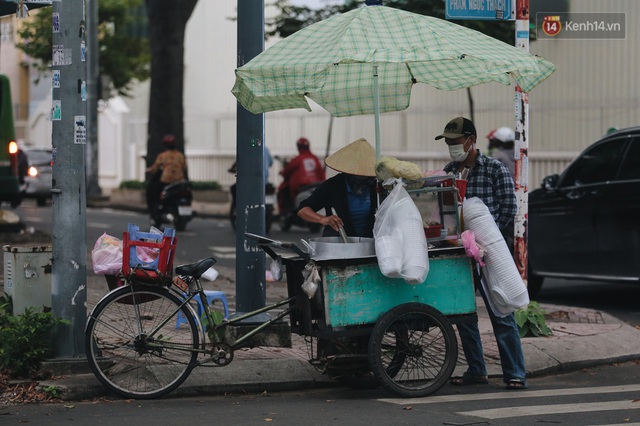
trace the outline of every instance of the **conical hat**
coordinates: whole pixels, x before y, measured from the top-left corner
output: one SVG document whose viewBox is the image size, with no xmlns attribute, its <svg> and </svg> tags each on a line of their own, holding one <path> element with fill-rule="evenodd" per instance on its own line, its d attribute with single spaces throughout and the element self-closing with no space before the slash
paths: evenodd
<svg viewBox="0 0 640 426">
<path fill-rule="evenodd" d="M 375 168 L 376 154 L 374 149 L 365 138 L 360 138 L 334 153 L 325 159 L 325 164 L 336 171 L 354 175 L 372 177 L 376 177 Z"/>
</svg>

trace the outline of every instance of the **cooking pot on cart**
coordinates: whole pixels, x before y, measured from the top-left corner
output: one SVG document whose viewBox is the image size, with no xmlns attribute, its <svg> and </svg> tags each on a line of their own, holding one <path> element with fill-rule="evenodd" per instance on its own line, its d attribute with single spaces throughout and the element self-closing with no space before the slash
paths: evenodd
<svg viewBox="0 0 640 426">
<path fill-rule="evenodd" d="M 324 237 L 310 238 L 308 242 L 302 239 L 302 242 L 308 250 L 308 254 L 312 260 L 358 259 L 375 257 L 375 242 L 373 238 L 363 237 L 347 237 L 346 244 L 341 237 Z"/>
</svg>

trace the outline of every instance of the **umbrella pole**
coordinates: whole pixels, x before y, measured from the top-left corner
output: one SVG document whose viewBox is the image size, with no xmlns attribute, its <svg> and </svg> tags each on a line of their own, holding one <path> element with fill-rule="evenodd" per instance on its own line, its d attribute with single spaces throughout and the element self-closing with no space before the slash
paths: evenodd
<svg viewBox="0 0 640 426">
<path fill-rule="evenodd" d="M 375 125 L 375 137 L 376 159 L 376 163 L 380 160 L 380 115 L 379 92 L 378 71 L 378 67 L 375 63 L 373 66 L 374 98 L 374 103 Z"/>
</svg>

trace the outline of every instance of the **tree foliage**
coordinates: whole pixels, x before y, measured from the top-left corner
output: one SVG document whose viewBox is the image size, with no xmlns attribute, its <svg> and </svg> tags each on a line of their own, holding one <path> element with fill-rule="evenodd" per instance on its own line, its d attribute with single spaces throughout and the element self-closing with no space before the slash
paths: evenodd
<svg viewBox="0 0 640 426">
<path fill-rule="evenodd" d="M 99 69 L 100 76 L 105 76 L 109 78 L 112 84 L 112 89 L 120 95 L 127 96 L 130 92 L 132 84 L 136 81 L 143 81 L 150 77 L 149 64 L 150 60 L 149 45 L 147 38 L 134 36 L 132 29 L 137 25 L 141 25 L 140 16 L 130 12 L 142 4 L 142 0 L 100 0 L 98 34 L 100 54 Z M 34 65 L 40 73 L 49 71 L 52 59 L 52 7 L 46 7 L 33 12 L 30 19 L 24 21 L 18 32 L 21 41 L 16 46 L 35 61 Z M 107 97 L 111 94 L 103 92 Z"/>
</svg>

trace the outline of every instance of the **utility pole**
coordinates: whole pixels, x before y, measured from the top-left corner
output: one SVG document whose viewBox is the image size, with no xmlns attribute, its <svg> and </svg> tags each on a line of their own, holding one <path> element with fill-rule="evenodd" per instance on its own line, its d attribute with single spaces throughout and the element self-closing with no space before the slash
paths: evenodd
<svg viewBox="0 0 640 426">
<path fill-rule="evenodd" d="M 100 95 L 98 91 L 99 67 L 98 30 L 98 0 L 87 0 L 87 23 L 86 27 L 87 35 L 87 120 L 87 156 L 86 160 L 87 168 L 87 195 L 89 198 L 94 197 L 99 197 L 102 193 L 99 183 L 98 117 L 98 102 Z"/>
<path fill-rule="evenodd" d="M 251 114 L 238 103 L 237 108 L 237 152 L 236 221 L 236 289 L 238 313 L 248 312 L 265 306 L 266 296 L 265 253 L 257 247 L 256 242 L 245 237 L 245 231 L 265 236 L 265 208 L 264 143 L 264 114 Z M 240 67 L 262 52 L 264 48 L 264 0 L 241 0 L 237 6 L 237 29 L 238 33 L 237 66 Z M 262 318 L 253 318 L 254 322 Z"/>
<path fill-rule="evenodd" d="M 57 328 L 53 340 L 55 358 L 75 358 L 84 353 L 83 331 L 86 320 L 86 189 L 85 178 L 86 118 L 86 34 L 85 1 L 53 1 L 52 31 L 53 35 L 52 69 L 53 75 L 52 108 L 53 179 L 52 183 L 53 203 L 52 250 L 53 254 L 52 269 L 52 315 L 70 321 L 69 325 L 62 325 Z"/>
<path fill-rule="evenodd" d="M 514 150 L 515 162 L 515 175 L 514 179 L 517 203 L 518 208 L 514 222 L 514 256 L 516 265 L 525 284 L 527 283 L 528 245 L 526 226 L 528 211 L 528 160 L 529 138 L 529 105 L 528 94 L 523 92 L 520 87 L 516 84 L 515 95 L 515 133 L 516 137 Z M 516 13 L 515 30 L 516 36 L 515 43 L 516 47 L 529 54 L 529 19 L 530 13 L 529 0 L 517 0 L 515 5 Z"/>
</svg>

